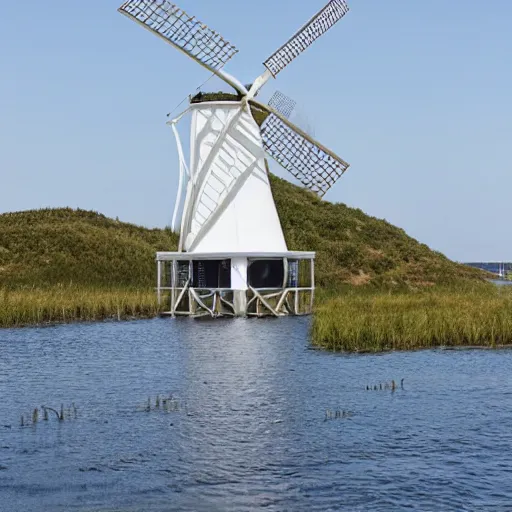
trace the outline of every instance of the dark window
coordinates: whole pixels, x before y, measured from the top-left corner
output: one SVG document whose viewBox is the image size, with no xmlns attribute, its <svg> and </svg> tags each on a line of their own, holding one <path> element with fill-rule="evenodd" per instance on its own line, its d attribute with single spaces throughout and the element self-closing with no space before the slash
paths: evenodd
<svg viewBox="0 0 512 512">
<path fill-rule="evenodd" d="M 279 260 L 255 260 L 250 263 L 248 271 L 248 284 L 254 288 L 283 288 L 284 270 L 283 260 Z"/>
<path fill-rule="evenodd" d="M 192 287 L 197 288 L 231 288 L 231 264 L 230 260 L 202 260 L 198 261 L 193 261 L 193 274 Z"/>
</svg>

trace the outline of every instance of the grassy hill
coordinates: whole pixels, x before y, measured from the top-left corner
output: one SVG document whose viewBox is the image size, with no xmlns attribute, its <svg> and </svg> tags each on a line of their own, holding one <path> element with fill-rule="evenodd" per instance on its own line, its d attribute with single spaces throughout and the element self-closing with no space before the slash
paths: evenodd
<svg viewBox="0 0 512 512">
<path fill-rule="evenodd" d="M 148 229 L 107 218 L 99 213 L 65 208 L 37 210 L 0 215 L 0 287 L 7 288 L 54 286 L 58 284 L 99 287 L 153 287 L 155 283 L 155 252 L 161 250 L 177 250 L 177 236 L 168 230 Z M 454 263 L 408 236 L 404 231 L 382 220 L 370 217 L 359 210 L 323 201 L 310 192 L 272 176 L 272 188 L 289 248 L 295 250 L 317 250 L 317 283 L 323 287 L 337 287 L 341 285 L 380 287 L 423 287 L 438 284 L 448 284 L 484 279 L 483 272 Z"/>
<path fill-rule="evenodd" d="M 28 211 L 0 215 L 0 287 L 43 286 L 56 284 L 101 287 L 125 286 L 134 287 L 153 287 L 155 283 L 155 251 L 172 249 L 177 246 L 177 236 L 168 230 L 148 229 L 108 218 L 95 212 L 65 208 Z"/>
</svg>

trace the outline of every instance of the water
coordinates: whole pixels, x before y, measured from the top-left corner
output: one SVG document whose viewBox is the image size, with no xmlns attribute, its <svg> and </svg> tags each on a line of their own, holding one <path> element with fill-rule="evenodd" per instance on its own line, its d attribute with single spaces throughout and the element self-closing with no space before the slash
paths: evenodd
<svg viewBox="0 0 512 512">
<path fill-rule="evenodd" d="M 512 286 L 512 281 L 506 280 L 501 280 L 495 279 L 497 280 L 490 280 L 490 282 L 491 282 L 498 286 Z"/>
<path fill-rule="evenodd" d="M 311 350 L 307 342 L 308 320 L 292 318 L 280 320 L 227 321 L 159 320 L 0 331 L 0 511 L 83 511 L 254 510 L 264 507 L 268 510 L 431 511 L 512 511 L 512 351 L 429 351 L 368 356 L 342 356 Z M 78 405 L 78 418 L 59 422 L 53 417 L 34 426 L 20 427 L 20 415 L 43 403 L 58 408 L 73 401 Z M 180 410 L 143 412 L 147 397 L 172 393 Z M 366 391 L 366 385 L 405 378 L 403 391 Z M 343 418 L 326 419 L 326 409 L 351 412 Z"/>
</svg>

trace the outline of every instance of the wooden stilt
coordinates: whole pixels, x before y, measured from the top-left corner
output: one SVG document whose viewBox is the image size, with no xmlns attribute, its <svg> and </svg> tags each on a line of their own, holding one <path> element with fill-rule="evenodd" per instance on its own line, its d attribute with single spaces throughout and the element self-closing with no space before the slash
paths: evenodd
<svg viewBox="0 0 512 512">
<path fill-rule="evenodd" d="M 311 292 L 310 305 L 310 311 L 308 312 L 312 313 L 314 304 L 315 288 L 315 260 L 310 258 L 311 283 L 310 281 Z"/>
<path fill-rule="evenodd" d="M 177 279 L 177 270 L 176 268 L 177 264 L 175 259 L 171 263 L 172 267 L 171 268 L 171 312 L 172 316 L 175 316 L 176 304 Z"/>
<path fill-rule="evenodd" d="M 161 266 L 162 262 L 161 261 L 157 261 L 157 297 L 158 305 L 161 306 L 161 276 L 162 278 Z"/>
</svg>

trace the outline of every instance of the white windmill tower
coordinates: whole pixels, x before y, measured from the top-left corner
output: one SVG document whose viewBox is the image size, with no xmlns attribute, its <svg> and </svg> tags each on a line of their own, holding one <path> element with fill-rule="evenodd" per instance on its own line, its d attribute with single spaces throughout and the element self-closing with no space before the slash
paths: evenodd
<svg viewBox="0 0 512 512">
<path fill-rule="evenodd" d="M 314 294 L 314 253 L 288 251 L 270 188 L 266 158 L 269 154 L 306 187 L 322 196 L 348 168 L 348 164 L 288 120 L 295 103 L 279 93 L 266 105 L 255 99 L 258 91 L 346 14 L 349 8 L 344 0 L 332 0 L 286 43 L 264 62 L 265 72 L 257 78 L 249 89 L 221 68 L 239 51 L 214 31 L 167 0 L 128 0 L 118 10 L 193 59 L 232 87 L 237 93 L 230 101 L 192 101 L 187 109 L 169 123 L 176 137 L 180 163 L 180 178 L 173 220 L 173 230 L 181 210 L 179 252 L 157 253 L 158 296 L 170 292 L 170 315 L 231 315 L 235 316 L 303 314 L 311 312 Z M 191 113 L 190 160 L 186 161 L 177 126 L 180 120 Z"/>
</svg>

